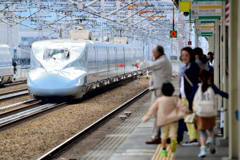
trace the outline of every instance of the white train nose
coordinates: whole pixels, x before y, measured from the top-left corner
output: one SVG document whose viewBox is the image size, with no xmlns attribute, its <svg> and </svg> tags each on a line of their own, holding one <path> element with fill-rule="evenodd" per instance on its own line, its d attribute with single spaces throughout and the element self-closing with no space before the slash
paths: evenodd
<svg viewBox="0 0 240 160">
<path fill-rule="evenodd" d="M 81 87 L 81 85 L 79 85 L 79 79 L 73 80 L 71 80 L 66 77 L 62 76 L 57 73 L 47 73 L 43 74 L 45 75 L 41 74 L 41 77 L 36 78 L 34 81 L 30 79 L 32 78 L 29 75 L 28 82 L 28 87 L 30 94 L 33 94 L 30 96 L 39 97 L 58 96 L 65 96 L 74 95 L 78 92 Z"/>
</svg>

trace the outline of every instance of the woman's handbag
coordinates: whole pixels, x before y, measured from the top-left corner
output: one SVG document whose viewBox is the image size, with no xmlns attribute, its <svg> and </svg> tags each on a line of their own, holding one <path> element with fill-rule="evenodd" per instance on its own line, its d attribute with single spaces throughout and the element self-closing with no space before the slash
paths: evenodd
<svg viewBox="0 0 240 160">
<path fill-rule="evenodd" d="M 195 113 L 194 113 L 187 115 L 184 120 L 185 123 L 189 123 L 193 124 L 195 121 Z"/>
</svg>

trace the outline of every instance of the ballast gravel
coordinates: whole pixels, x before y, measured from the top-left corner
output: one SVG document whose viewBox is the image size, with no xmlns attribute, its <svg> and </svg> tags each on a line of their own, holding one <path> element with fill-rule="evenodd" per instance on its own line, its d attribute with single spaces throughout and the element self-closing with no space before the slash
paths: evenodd
<svg viewBox="0 0 240 160">
<path fill-rule="evenodd" d="M 81 102 L 82 103 L 67 105 L 67 106 L 53 111 L 28 121 L 5 130 L 0 131 L 0 160 L 27 160 L 36 159 L 45 153 L 49 151 L 83 129 L 122 104 L 136 95 L 141 92 L 149 86 L 149 80 L 145 76 L 141 76 L 139 81 L 133 81 L 89 99 Z"/>
</svg>

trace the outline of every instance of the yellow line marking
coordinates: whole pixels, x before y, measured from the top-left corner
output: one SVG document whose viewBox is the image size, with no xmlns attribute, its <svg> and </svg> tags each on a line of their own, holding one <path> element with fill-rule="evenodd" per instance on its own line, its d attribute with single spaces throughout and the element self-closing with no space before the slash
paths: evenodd
<svg viewBox="0 0 240 160">
<path fill-rule="evenodd" d="M 221 9 L 221 5 L 211 5 L 209 6 L 198 6 L 198 9 Z"/>
<path fill-rule="evenodd" d="M 163 145 L 159 144 L 151 160 L 174 160 L 175 155 L 176 151 L 175 153 L 171 152 L 170 144 L 167 144 L 167 155 L 168 156 L 164 157 L 161 156 L 162 146 Z"/>
<path fill-rule="evenodd" d="M 214 26 L 202 26 L 199 28 L 214 28 Z"/>
</svg>

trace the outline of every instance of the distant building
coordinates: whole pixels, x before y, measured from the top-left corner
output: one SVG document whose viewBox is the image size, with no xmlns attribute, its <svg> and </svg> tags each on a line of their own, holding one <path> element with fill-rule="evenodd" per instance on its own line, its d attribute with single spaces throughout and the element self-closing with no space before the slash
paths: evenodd
<svg viewBox="0 0 240 160">
<path fill-rule="evenodd" d="M 17 49 L 19 42 L 19 38 L 18 40 L 19 34 L 19 25 L 17 25 L 13 27 L 11 27 L 5 23 L 1 21 L 0 22 L 0 44 L 5 44 L 9 45 L 11 49 L 11 52 L 13 55 L 14 49 Z M 5 18 L 3 17 L 9 16 L 6 12 L 5 15 L 1 13 L 0 14 L 0 18 Z"/>
<path fill-rule="evenodd" d="M 45 37 L 38 37 L 39 35 L 37 30 L 34 30 L 26 28 L 20 28 L 19 31 L 19 47 L 22 48 L 26 48 L 24 49 L 30 48 L 30 47 L 35 41 L 44 40 L 53 39 L 57 39 L 58 37 L 58 33 L 55 33 L 49 36 Z M 49 30 L 44 30 L 44 35 L 47 35 L 51 33 L 53 31 Z"/>
</svg>

